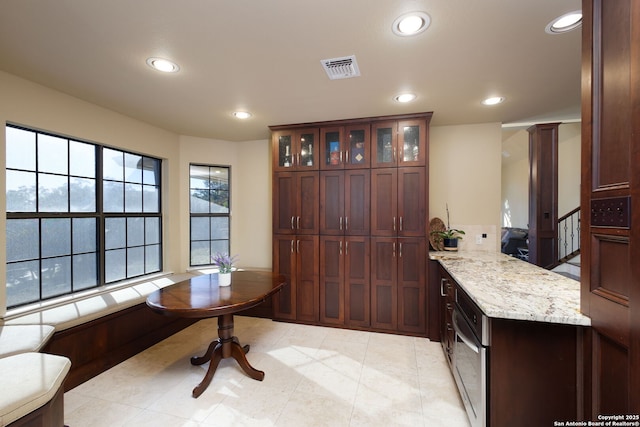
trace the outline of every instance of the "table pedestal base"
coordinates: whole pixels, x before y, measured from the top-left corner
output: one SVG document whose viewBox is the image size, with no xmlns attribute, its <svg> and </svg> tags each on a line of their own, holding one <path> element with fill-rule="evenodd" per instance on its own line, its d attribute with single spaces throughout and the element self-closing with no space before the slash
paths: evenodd
<svg viewBox="0 0 640 427">
<path fill-rule="evenodd" d="M 191 364 L 196 365 L 202 365 L 210 360 L 210 365 L 205 376 L 199 385 L 193 389 L 192 396 L 195 398 L 199 397 L 209 385 L 221 359 L 233 357 L 240 366 L 248 376 L 256 380 L 263 381 L 265 372 L 257 370 L 250 365 L 245 355 L 250 349 L 250 345 L 241 346 L 237 337 L 233 336 L 233 314 L 227 314 L 218 317 L 218 334 L 219 338 L 211 343 L 203 356 L 191 358 Z"/>
</svg>

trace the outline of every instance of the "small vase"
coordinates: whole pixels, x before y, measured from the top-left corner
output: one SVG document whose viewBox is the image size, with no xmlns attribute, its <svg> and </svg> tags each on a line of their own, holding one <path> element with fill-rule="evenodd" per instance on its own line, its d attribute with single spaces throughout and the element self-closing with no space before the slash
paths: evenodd
<svg viewBox="0 0 640 427">
<path fill-rule="evenodd" d="M 231 284 L 231 273 L 218 273 L 218 285 L 221 286 L 230 286 Z"/>
</svg>

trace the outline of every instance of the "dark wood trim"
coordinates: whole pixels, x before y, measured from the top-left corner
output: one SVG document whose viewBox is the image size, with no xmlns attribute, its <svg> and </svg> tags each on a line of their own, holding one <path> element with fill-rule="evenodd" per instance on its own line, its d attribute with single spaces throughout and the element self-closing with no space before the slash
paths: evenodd
<svg viewBox="0 0 640 427">
<path fill-rule="evenodd" d="M 377 116 L 364 118 L 346 119 L 316 122 L 309 122 L 292 124 L 272 125 L 268 127 L 272 131 L 277 131 L 286 129 L 311 127 L 318 126 L 338 126 L 351 125 L 361 123 L 368 123 L 373 121 L 377 121 L 394 120 L 392 121 L 411 119 L 427 119 L 427 129 L 432 116 L 434 112 L 420 112 L 422 113 L 403 114 L 399 115 Z"/>
<path fill-rule="evenodd" d="M 174 317 L 162 316 L 152 312 L 144 302 L 139 304 L 80 325 L 55 333 L 41 352 L 65 356 L 71 360 L 72 365 L 64 387 L 66 392 L 86 381 L 196 322 L 198 319 L 186 319 Z"/>
</svg>

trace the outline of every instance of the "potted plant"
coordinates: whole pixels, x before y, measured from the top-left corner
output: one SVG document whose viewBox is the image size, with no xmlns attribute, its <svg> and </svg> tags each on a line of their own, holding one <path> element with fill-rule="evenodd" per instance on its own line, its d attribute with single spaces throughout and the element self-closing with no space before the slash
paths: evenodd
<svg viewBox="0 0 640 427">
<path fill-rule="evenodd" d="M 238 256 L 231 256 L 225 253 L 217 253 L 212 256 L 212 264 L 218 268 L 218 282 L 219 286 L 229 286 L 231 283 L 231 272 L 233 268 L 233 264 Z"/>
<path fill-rule="evenodd" d="M 458 240 L 462 240 L 462 235 L 466 235 L 464 231 L 460 229 L 455 229 L 450 227 L 449 217 L 449 213 L 448 204 L 446 205 L 447 219 L 447 228 L 444 230 L 436 230 L 431 232 L 432 235 L 436 235 L 441 239 L 444 247 L 444 250 L 449 251 L 458 251 Z"/>
</svg>

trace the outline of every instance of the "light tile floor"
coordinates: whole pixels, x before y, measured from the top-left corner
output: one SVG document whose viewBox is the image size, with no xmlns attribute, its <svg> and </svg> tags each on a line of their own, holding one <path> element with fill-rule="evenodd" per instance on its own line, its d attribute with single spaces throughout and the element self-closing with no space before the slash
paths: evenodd
<svg viewBox="0 0 640 427">
<path fill-rule="evenodd" d="M 257 369 L 265 371 L 265 381 L 256 381 L 246 376 L 233 359 L 222 360 L 208 389 L 197 399 L 191 397 L 192 390 L 202 379 L 209 364 L 192 366 L 189 357 L 203 354 L 211 340 L 217 336 L 217 318 L 202 320 L 197 323 L 81 385 L 65 393 L 65 423 L 71 427 L 154 426 L 159 427 L 256 426 L 364 426 L 426 426 L 469 427 L 467 418 L 439 343 L 420 338 L 275 322 L 270 320 L 235 316 L 235 334 L 242 344 L 251 344 L 248 360 Z"/>
</svg>

